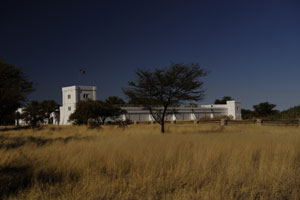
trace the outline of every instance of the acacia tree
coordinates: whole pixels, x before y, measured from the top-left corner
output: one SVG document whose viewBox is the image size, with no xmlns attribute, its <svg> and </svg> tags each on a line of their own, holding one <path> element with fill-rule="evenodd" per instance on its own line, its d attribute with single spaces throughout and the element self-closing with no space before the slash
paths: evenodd
<svg viewBox="0 0 300 200">
<path fill-rule="evenodd" d="M 169 112 L 168 108 L 175 106 L 185 101 L 198 101 L 203 99 L 204 95 L 204 91 L 202 88 L 203 83 L 200 78 L 207 75 L 207 71 L 201 68 L 198 63 L 185 64 L 179 63 L 172 63 L 171 65 L 162 69 L 155 68 L 153 71 L 149 70 L 136 70 L 136 81 L 131 81 L 128 83 L 129 87 L 123 90 L 123 91 L 130 101 L 134 102 L 142 106 L 150 112 L 155 121 L 161 125 L 161 132 L 165 133 L 165 118 Z"/>
<path fill-rule="evenodd" d="M 27 100 L 27 96 L 33 91 L 33 83 L 29 81 L 25 74 L 23 73 L 22 69 L 14 66 L 15 65 L 8 64 L 0 60 L 0 117 L 0 125 L 13 123 L 14 115 L 15 111 Z"/>
</svg>

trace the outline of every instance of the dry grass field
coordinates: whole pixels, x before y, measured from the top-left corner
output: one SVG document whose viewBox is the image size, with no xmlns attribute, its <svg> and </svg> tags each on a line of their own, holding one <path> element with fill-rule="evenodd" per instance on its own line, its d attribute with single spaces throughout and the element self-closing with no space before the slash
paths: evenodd
<svg viewBox="0 0 300 200">
<path fill-rule="evenodd" d="M 22 130 L 0 131 L 0 199 L 92 199 L 96 200 L 107 199 L 168 199 L 172 200 L 179 199 L 300 199 L 300 127 L 284 127 L 245 125 L 238 125 L 222 127 L 216 125 L 186 124 L 168 124 L 165 135 L 159 134 L 160 126 L 155 125 L 131 125 L 124 130 L 118 127 L 106 126 L 99 129 L 90 129 L 86 127 L 58 126 L 48 126 L 41 130 Z"/>
</svg>

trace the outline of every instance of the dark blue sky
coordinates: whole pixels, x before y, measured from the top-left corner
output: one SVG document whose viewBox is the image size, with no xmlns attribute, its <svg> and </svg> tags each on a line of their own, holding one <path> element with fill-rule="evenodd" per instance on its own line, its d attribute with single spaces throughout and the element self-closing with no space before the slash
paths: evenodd
<svg viewBox="0 0 300 200">
<path fill-rule="evenodd" d="M 134 70 L 138 68 L 147 68 L 162 67 L 174 62 L 198 62 L 211 72 L 204 80 L 204 86 L 207 91 L 205 100 L 200 104 L 210 104 L 217 98 L 227 95 L 231 96 L 241 101 L 244 108 L 250 108 L 255 104 L 266 101 L 276 104 L 278 109 L 285 109 L 300 103 L 300 1 L 284 0 L 280 1 L 272 0 L 268 1 L 258 0 L 218 1 L 214 0 L 198 1 L 99 1 L 20 1 L 9 0 L 1 2 L 0 11 L 0 58 L 9 63 L 21 66 L 32 81 L 38 83 L 37 90 L 31 95 L 30 99 L 54 99 L 61 104 L 61 87 L 77 84 L 86 85 L 97 85 L 97 97 L 102 100 L 111 95 L 123 96 L 121 88 L 126 87 L 127 82 L 134 79 Z M 81 76 L 78 71 L 82 68 L 86 70 L 86 74 Z"/>
</svg>

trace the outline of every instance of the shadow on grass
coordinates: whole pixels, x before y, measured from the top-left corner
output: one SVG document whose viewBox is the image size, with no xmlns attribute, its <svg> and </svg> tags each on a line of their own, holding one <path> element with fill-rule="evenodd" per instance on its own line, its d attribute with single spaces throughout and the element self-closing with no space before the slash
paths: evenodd
<svg viewBox="0 0 300 200">
<path fill-rule="evenodd" d="M 223 126 L 219 126 L 214 128 L 201 130 L 189 131 L 190 130 L 181 131 L 180 135 L 181 134 L 217 134 L 224 133 L 225 131 L 225 127 Z M 171 131 L 170 132 L 171 134 Z"/>
<path fill-rule="evenodd" d="M 39 147 L 42 146 L 56 142 L 62 142 L 66 144 L 67 143 L 73 140 L 88 140 L 92 138 L 91 136 L 82 137 L 72 136 L 64 138 L 61 137 L 57 138 L 45 138 L 29 136 L 27 137 L 15 137 L 1 136 L 0 134 L 0 149 L 7 149 L 5 150 L 13 149 L 24 146 L 26 144 L 33 144 Z"/>
<path fill-rule="evenodd" d="M 2 199 L 16 193 L 29 187 L 33 184 L 32 183 L 33 172 L 30 166 L 22 166 L 18 167 L 7 166 L 3 167 L 0 167 L 0 199 Z"/>
<path fill-rule="evenodd" d="M 29 126 L 9 126 L 7 127 L 0 127 L 0 132 L 14 131 L 19 130 L 24 130 L 31 129 L 31 127 Z"/>
<path fill-rule="evenodd" d="M 21 166 L 17 167 L 11 166 L 6 166 L 4 167 L 0 167 L 0 199 L 4 199 L 18 194 L 18 193 L 23 191 L 32 187 L 36 184 L 44 187 L 40 188 L 43 190 L 47 190 L 48 185 L 49 186 L 63 183 L 64 181 L 73 182 L 79 182 L 80 177 L 77 173 L 73 172 L 65 174 L 54 169 L 44 169 L 38 172 L 34 172 L 33 166 Z"/>
</svg>

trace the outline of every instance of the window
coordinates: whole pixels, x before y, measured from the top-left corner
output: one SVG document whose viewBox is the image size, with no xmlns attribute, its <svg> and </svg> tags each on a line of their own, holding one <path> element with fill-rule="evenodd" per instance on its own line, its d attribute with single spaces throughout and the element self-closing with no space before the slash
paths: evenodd
<svg viewBox="0 0 300 200">
<path fill-rule="evenodd" d="M 68 95 L 68 99 L 71 99 L 71 95 Z"/>
<path fill-rule="evenodd" d="M 68 107 L 68 110 L 71 111 L 71 107 Z"/>
<path fill-rule="evenodd" d="M 83 94 L 83 98 L 86 99 L 88 98 L 88 94 Z"/>
</svg>

